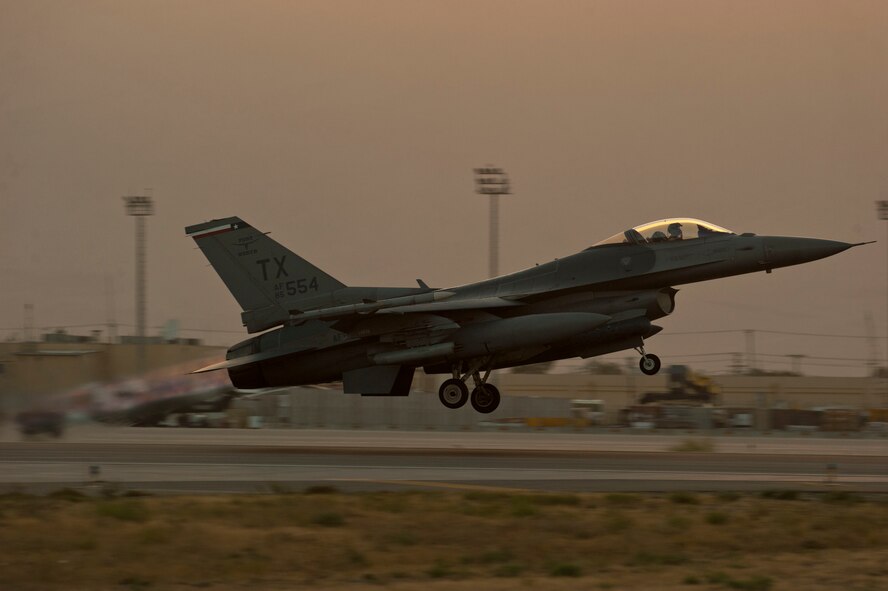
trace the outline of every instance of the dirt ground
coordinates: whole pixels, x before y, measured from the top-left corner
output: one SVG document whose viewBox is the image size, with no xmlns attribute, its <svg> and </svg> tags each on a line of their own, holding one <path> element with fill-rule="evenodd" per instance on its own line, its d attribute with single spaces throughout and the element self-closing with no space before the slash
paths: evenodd
<svg viewBox="0 0 888 591">
<path fill-rule="evenodd" d="M 87 498 L 73 491 L 60 491 L 48 497 L 0 496 L 0 590 L 99 589 L 330 590 L 387 588 L 393 591 L 432 590 L 446 591 L 531 589 L 538 590 L 624 589 L 660 591 L 706 589 L 784 590 L 888 590 L 888 500 L 841 493 L 811 495 L 779 490 L 761 494 L 508 494 L 476 491 L 458 492 L 342 493 L 324 488 L 270 495 L 194 497 L 129 497 L 110 492 L 103 498 Z"/>
</svg>

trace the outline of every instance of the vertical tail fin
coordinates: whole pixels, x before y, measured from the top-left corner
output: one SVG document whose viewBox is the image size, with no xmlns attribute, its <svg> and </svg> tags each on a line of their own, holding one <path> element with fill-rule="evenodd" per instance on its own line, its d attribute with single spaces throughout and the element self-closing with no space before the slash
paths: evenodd
<svg viewBox="0 0 888 591">
<path fill-rule="evenodd" d="M 231 217 L 185 227 L 186 234 L 193 238 L 243 310 L 242 318 L 249 332 L 258 332 L 287 320 L 289 310 L 302 307 L 312 300 L 322 300 L 321 296 L 345 287 L 345 285 L 237 217 Z"/>
</svg>

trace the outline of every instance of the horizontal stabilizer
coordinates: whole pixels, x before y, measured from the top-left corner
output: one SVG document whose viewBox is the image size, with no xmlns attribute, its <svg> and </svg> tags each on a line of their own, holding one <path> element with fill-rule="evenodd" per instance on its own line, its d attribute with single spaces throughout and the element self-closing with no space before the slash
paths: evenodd
<svg viewBox="0 0 888 591">
<path fill-rule="evenodd" d="M 302 352 L 306 350 L 305 346 L 298 340 L 292 340 L 284 343 L 279 346 L 274 347 L 255 353 L 240 356 L 229 359 L 195 370 L 191 373 L 202 373 L 224 369 L 236 368 L 250 364 L 263 361 L 290 354 Z"/>
<path fill-rule="evenodd" d="M 237 360 L 227 360 L 219 362 L 198 369 L 191 372 L 193 374 L 203 373 L 225 369 L 233 366 L 232 361 L 239 361 Z"/>
</svg>

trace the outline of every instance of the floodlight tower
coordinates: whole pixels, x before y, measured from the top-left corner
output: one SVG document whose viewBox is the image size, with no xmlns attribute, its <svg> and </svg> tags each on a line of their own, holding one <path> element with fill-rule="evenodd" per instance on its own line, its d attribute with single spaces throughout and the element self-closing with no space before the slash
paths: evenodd
<svg viewBox="0 0 888 591">
<path fill-rule="evenodd" d="M 140 373 L 146 371 L 146 357 L 145 352 L 146 330 L 146 252 L 145 242 L 146 234 L 145 218 L 154 214 L 154 206 L 152 197 L 147 195 L 140 196 L 124 196 L 126 214 L 135 218 L 135 244 L 136 266 L 135 282 L 136 292 L 136 322 L 138 342 L 138 369 Z"/>
<path fill-rule="evenodd" d="M 489 166 L 474 169 L 476 186 L 476 193 L 483 195 L 489 195 L 490 199 L 489 262 L 489 274 L 491 278 L 498 276 L 499 225 L 499 195 L 511 195 L 509 179 L 503 169 L 487 165 Z"/>
</svg>

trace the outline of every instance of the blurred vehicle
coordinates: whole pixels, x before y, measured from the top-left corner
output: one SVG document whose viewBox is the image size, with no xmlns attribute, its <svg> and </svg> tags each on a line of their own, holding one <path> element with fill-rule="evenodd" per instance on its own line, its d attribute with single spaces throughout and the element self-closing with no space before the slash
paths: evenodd
<svg viewBox="0 0 888 591">
<path fill-rule="evenodd" d="M 160 426 L 168 424 L 168 418 L 176 416 L 175 424 L 179 426 L 209 426 L 206 416 L 207 413 L 217 413 L 225 411 L 237 394 L 232 388 L 222 388 L 214 391 L 182 395 L 145 402 L 128 408 L 114 411 L 98 411 L 92 415 L 95 420 L 108 423 L 125 424 L 131 426 Z"/>
<path fill-rule="evenodd" d="M 683 404 L 691 403 L 706 404 L 716 404 L 719 392 L 719 388 L 711 378 L 692 371 L 687 365 L 673 365 L 668 368 L 668 392 L 647 392 L 640 399 L 640 404 L 679 402 Z"/>
<path fill-rule="evenodd" d="M 65 426 L 65 415 L 61 412 L 42 410 L 35 410 L 31 411 L 24 411 L 15 416 L 15 420 L 22 435 L 28 437 L 43 434 L 49 434 L 56 438 L 62 437 Z"/>
<path fill-rule="evenodd" d="M 89 418 L 104 423 L 133 426 L 154 426 L 173 425 L 190 426 L 202 423 L 198 420 L 189 420 L 187 414 L 203 415 L 224 412 L 235 398 L 248 393 L 236 391 L 224 373 L 206 374 L 190 373 L 197 367 L 216 357 L 178 364 L 150 372 L 144 375 L 114 382 L 86 384 L 61 394 L 55 400 L 56 405 L 75 417 Z"/>
<path fill-rule="evenodd" d="M 575 399 L 571 401 L 571 417 L 580 420 L 586 426 L 600 425 L 604 423 L 605 405 L 604 401 L 599 399 L 590 400 L 586 399 Z"/>
</svg>

